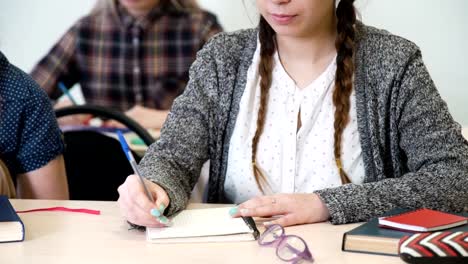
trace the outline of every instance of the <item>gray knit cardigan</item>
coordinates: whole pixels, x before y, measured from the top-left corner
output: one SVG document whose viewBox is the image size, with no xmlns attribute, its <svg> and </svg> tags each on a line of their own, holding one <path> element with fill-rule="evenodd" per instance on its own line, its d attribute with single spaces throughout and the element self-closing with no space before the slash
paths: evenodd
<svg viewBox="0 0 468 264">
<path fill-rule="evenodd" d="M 331 216 L 330 221 L 335 224 L 363 221 L 397 207 L 406 208 L 416 208 L 425 207 L 448 211 L 462 211 L 468 204 L 468 145 L 461 135 L 461 128 L 452 118 L 445 103 L 441 98 L 423 62 L 419 48 L 411 42 L 395 35 L 358 23 L 357 30 L 354 83 L 359 132 L 365 169 L 365 179 L 363 184 L 352 184 L 316 191 L 328 208 Z M 229 144 L 239 109 L 239 105 L 246 83 L 246 76 L 256 48 L 257 28 L 234 32 L 217 34 L 199 53 L 190 71 L 190 80 L 184 93 L 176 99 L 158 141 L 150 147 L 139 166 L 143 175 L 164 188 L 171 199 L 167 213 L 170 215 L 186 207 L 191 191 L 198 179 L 204 161 L 210 160 L 210 175 L 206 202 L 228 203 L 224 195 L 224 183 L 227 165 Z"/>
</svg>

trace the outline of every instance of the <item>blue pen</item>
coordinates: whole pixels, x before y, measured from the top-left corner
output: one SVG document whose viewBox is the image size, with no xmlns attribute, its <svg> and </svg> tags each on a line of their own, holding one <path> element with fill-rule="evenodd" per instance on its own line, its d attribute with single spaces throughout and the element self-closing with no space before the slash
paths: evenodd
<svg viewBox="0 0 468 264">
<path fill-rule="evenodd" d="M 77 105 L 77 103 L 70 93 L 69 91 L 62 82 L 59 82 L 58 85 L 59 89 L 61 90 L 63 94 L 67 96 L 69 98 L 73 105 Z"/>
<path fill-rule="evenodd" d="M 117 133 L 121 146 L 132 168 L 134 172 L 140 179 L 142 185 L 147 196 L 150 201 L 154 203 L 154 200 L 147 187 L 142 176 L 141 175 L 138 170 L 137 164 L 123 135 L 121 131 L 119 130 L 118 129 Z"/>
</svg>

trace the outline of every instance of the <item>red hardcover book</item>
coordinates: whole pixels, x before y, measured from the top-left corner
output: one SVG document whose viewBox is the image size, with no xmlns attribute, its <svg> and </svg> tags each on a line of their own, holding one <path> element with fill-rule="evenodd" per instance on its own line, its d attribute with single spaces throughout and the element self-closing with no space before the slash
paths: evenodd
<svg viewBox="0 0 468 264">
<path fill-rule="evenodd" d="M 393 216 L 379 218 L 379 225 L 383 227 L 418 232 L 429 232 L 446 229 L 467 224 L 468 222 L 468 218 L 461 216 L 434 210 L 424 208 Z"/>
</svg>

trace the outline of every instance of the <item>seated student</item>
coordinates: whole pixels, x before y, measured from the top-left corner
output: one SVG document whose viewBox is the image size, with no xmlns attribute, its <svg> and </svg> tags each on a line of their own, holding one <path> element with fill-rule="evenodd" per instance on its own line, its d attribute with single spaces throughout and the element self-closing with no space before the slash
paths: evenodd
<svg viewBox="0 0 468 264">
<path fill-rule="evenodd" d="M 64 146 L 51 104 L 46 94 L 28 75 L 9 63 L 6 57 L 0 51 L 0 189 L 0 194 L 8 195 L 9 197 L 47 199 L 68 199 L 68 191 L 63 156 Z"/>
<path fill-rule="evenodd" d="M 195 58 L 197 52 L 212 35 L 222 30 L 214 15 L 199 8 L 194 0 L 183 1 L 167 0 L 142 0 L 138 1 L 120 0 L 100 0 L 93 12 L 73 25 L 33 70 L 31 75 L 50 96 L 55 99 L 61 94 L 57 84 L 62 81 L 68 88 L 79 82 L 87 103 L 121 110 L 145 127 L 159 129 L 164 121 L 175 97 L 182 93 L 188 81 L 188 71 Z M 73 121 L 79 123 L 82 119 Z"/>
<path fill-rule="evenodd" d="M 233 212 L 233 216 L 282 216 L 269 224 L 296 225 L 330 220 L 334 224 L 364 221 L 397 207 L 410 208 L 428 207 L 448 211 L 462 211 L 468 200 L 468 144 L 462 137 L 460 127 L 451 117 L 424 64 L 419 48 L 411 42 L 382 30 L 367 26 L 356 20 L 354 0 L 342 0 L 337 3 L 333 0 L 256 0 L 261 16 L 259 28 L 218 35 L 210 41 L 199 54 L 191 69 L 188 87 L 175 102 L 158 142 L 152 145 L 140 163 L 140 171 L 147 179 L 147 184 L 156 200 L 154 204 L 146 197 L 136 175 L 131 175 L 119 189 L 119 203 L 126 218 L 133 223 L 148 226 L 161 226 L 157 218 L 150 215 L 150 210 L 164 204 L 169 215 L 185 208 L 191 188 L 196 182 L 202 165 L 208 158 L 211 162 L 207 201 L 241 203 Z"/>
</svg>

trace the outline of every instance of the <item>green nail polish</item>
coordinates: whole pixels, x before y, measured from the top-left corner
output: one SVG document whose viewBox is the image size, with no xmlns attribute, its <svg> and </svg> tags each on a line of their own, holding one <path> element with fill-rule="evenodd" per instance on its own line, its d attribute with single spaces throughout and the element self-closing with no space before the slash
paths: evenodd
<svg viewBox="0 0 468 264">
<path fill-rule="evenodd" d="M 151 214 L 152 215 L 156 217 L 162 216 L 161 215 L 160 211 L 154 208 L 153 209 L 152 208 L 150 212 Z"/>
<path fill-rule="evenodd" d="M 166 209 L 165 205 L 163 204 L 162 203 L 159 207 L 159 210 L 161 214 L 163 214 L 165 209 Z"/>
<path fill-rule="evenodd" d="M 229 210 L 229 214 L 232 216 L 236 214 L 237 214 L 238 210 L 238 207 L 234 207 Z"/>
<path fill-rule="evenodd" d="M 167 226 L 169 226 L 171 224 L 169 219 L 168 218 L 164 216 L 160 216 L 159 218 L 158 216 L 158 220 L 161 221 L 159 222 Z"/>
</svg>

